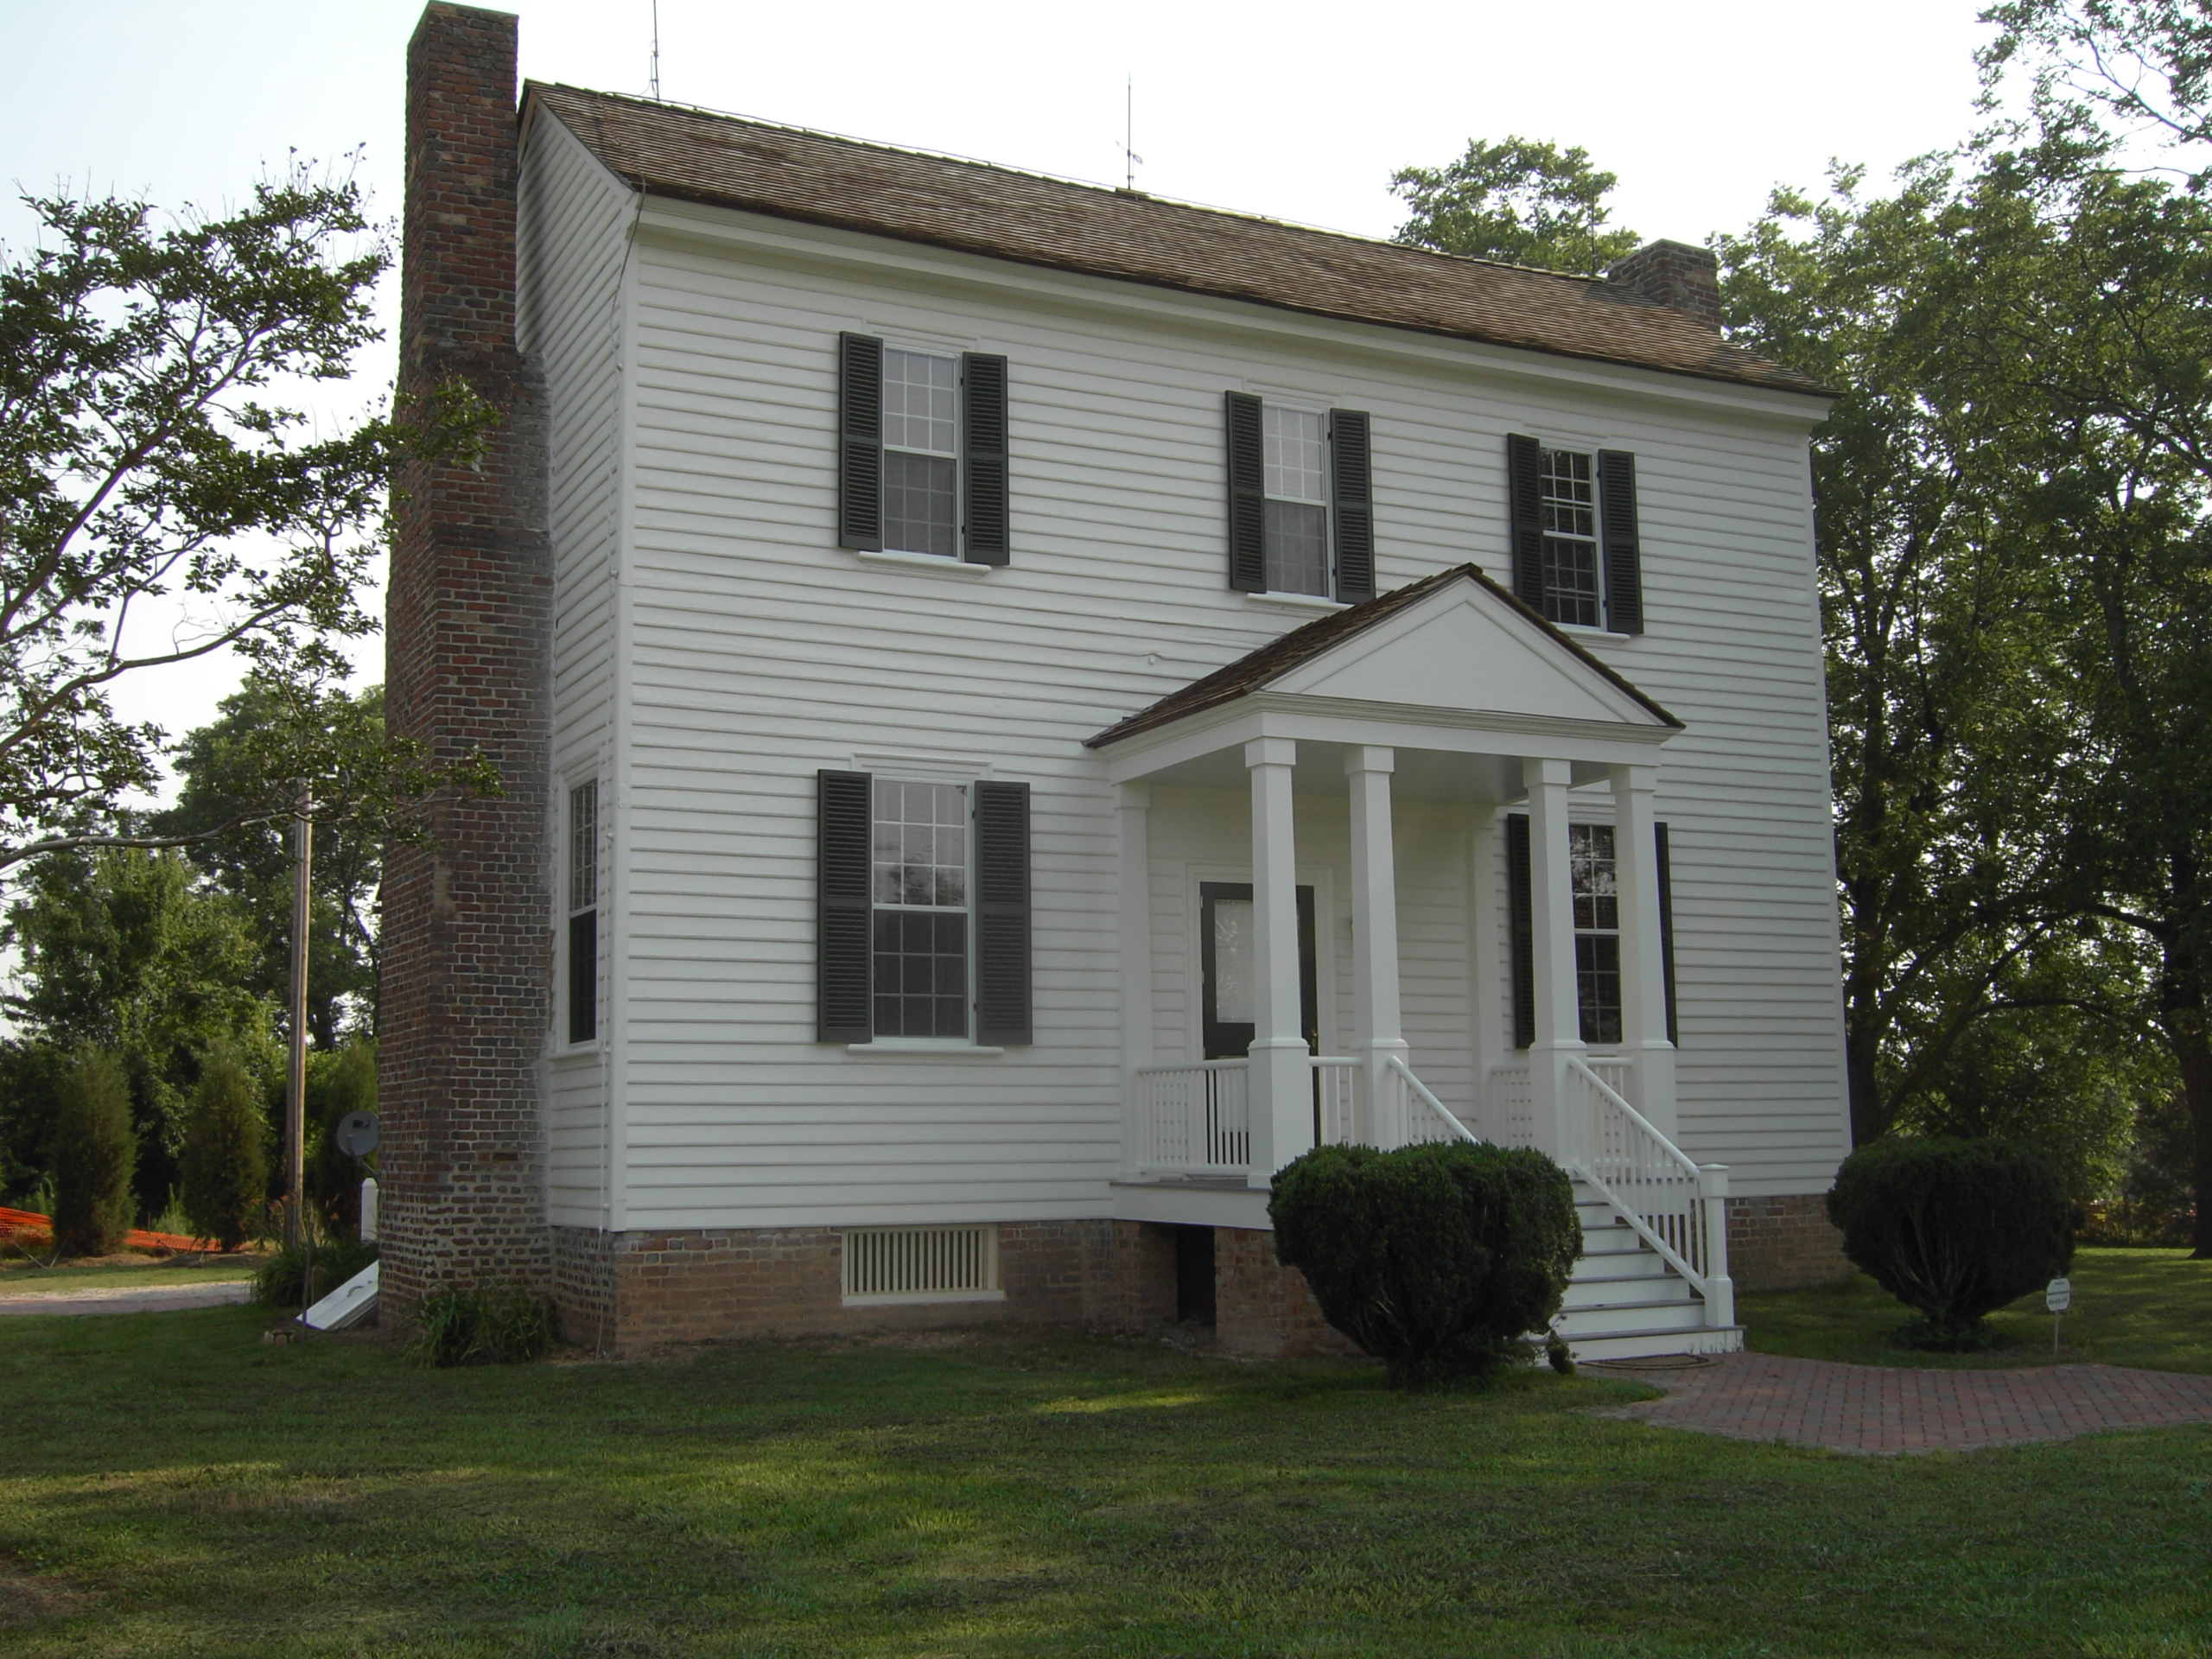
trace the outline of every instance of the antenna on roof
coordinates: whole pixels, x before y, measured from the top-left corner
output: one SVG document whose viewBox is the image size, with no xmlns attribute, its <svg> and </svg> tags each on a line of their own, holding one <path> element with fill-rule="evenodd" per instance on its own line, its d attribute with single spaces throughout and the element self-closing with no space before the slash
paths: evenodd
<svg viewBox="0 0 2212 1659">
<path fill-rule="evenodd" d="M 1120 145 L 1125 155 L 1125 189 L 1134 193 L 1135 166 L 1143 163 L 1144 158 L 1133 150 L 1133 73 L 1128 77 L 1125 99 L 1125 137 Z"/>
<path fill-rule="evenodd" d="M 652 0 L 652 22 L 650 72 L 651 95 L 655 101 L 661 101 L 659 67 L 660 56 L 658 15 L 658 0 Z"/>
</svg>

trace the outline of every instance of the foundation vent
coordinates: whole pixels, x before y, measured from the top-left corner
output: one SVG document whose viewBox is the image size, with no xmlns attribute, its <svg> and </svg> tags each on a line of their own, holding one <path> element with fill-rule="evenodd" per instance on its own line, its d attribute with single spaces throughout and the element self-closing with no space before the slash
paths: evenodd
<svg viewBox="0 0 2212 1659">
<path fill-rule="evenodd" d="M 1004 1297 L 999 1281 L 998 1230 L 995 1225 L 849 1230 L 842 1234 L 842 1301 L 847 1306 L 901 1303 L 998 1300 Z"/>
</svg>

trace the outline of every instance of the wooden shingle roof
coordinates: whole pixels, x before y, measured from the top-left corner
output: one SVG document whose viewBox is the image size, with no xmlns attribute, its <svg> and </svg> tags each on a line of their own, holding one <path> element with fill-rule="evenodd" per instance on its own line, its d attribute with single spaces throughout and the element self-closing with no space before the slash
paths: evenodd
<svg viewBox="0 0 2212 1659">
<path fill-rule="evenodd" d="M 1438 253 L 999 168 L 634 98 L 530 82 L 524 100 L 554 116 L 616 175 L 651 195 L 745 210 L 1083 274 L 1274 306 L 1309 314 L 1779 390 L 1821 394 L 1811 380 L 1727 343 L 1708 326 L 1618 283 Z"/>
<path fill-rule="evenodd" d="M 1331 649 L 1459 581 L 1472 582 L 1669 727 L 1682 730 L 1683 722 L 1471 563 L 1448 569 L 1306 624 L 1191 683 L 1084 741 L 1087 747 L 1099 748 L 1257 692 Z"/>
</svg>

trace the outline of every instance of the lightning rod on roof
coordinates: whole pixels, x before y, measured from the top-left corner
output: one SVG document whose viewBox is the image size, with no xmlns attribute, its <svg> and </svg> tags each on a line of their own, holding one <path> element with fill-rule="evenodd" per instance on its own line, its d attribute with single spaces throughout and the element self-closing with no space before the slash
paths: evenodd
<svg viewBox="0 0 2212 1659">
<path fill-rule="evenodd" d="M 1135 166 L 1142 163 L 1144 158 L 1133 150 L 1133 73 L 1128 76 L 1125 96 L 1125 137 L 1120 146 L 1123 149 L 1125 156 L 1125 188 L 1134 193 L 1134 177 Z"/>
<path fill-rule="evenodd" d="M 650 67 L 650 80 L 651 94 L 655 101 L 660 101 L 661 96 L 659 69 L 659 43 L 658 14 L 658 0 L 652 0 L 652 38 Z"/>
</svg>

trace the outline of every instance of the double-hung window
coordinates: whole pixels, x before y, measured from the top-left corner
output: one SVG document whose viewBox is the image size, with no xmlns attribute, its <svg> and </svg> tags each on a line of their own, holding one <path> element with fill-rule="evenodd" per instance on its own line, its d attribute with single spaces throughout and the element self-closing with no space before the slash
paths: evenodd
<svg viewBox="0 0 2212 1659">
<path fill-rule="evenodd" d="M 1615 830 L 1609 825 L 1573 824 L 1568 830 L 1580 1036 L 1585 1043 L 1610 1045 L 1621 1043 L 1623 1028 L 1620 932 Z"/>
<path fill-rule="evenodd" d="M 959 785 L 877 779 L 874 782 L 872 854 L 874 1032 L 879 1037 L 965 1038 L 969 1030 L 969 791 Z"/>
<path fill-rule="evenodd" d="M 1322 414 L 1269 404 L 1263 407 L 1266 573 L 1268 591 L 1315 596 L 1332 595 L 1325 426 Z"/>
<path fill-rule="evenodd" d="M 597 911 L 598 830 L 596 781 L 572 788 L 569 796 L 568 849 L 569 861 L 566 1041 L 575 1044 L 596 1041 L 599 982 Z"/>
<path fill-rule="evenodd" d="M 1363 411 L 1303 410 L 1268 403 L 1250 393 L 1226 393 L 1230 588 L 1239 591 L 1359 602 L 1375 594 L 1375 565 L 1370 418 Z"/>
<path fill-rule="evenodd" d="M 883 543 L 885 549 L 952 558 L 958 556 L 958 417 L 959 363 L 957 359 L 887 347 L 882 352 Z"/>
<path fill-rule="evenodd" d="M 1624 451 L 1549 448 L 1531 436 L 1514 435 L 1508 440 L 1514 589 L 1519 598 L 1553 624 L 1634 634 L 1643 632 L 1643 610 L 1635 456 Z"/>
</svg>

